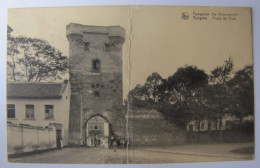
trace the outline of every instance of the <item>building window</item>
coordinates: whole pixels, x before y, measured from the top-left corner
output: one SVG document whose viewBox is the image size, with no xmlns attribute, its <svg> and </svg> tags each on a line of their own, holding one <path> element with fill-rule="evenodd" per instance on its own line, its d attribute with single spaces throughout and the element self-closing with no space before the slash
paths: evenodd
<svg viewBox="0 0 260 168">
<path fill-rule="evenodd" d="M 195 125 L 195 129 L 199 130 L 200 128 L 200 122 L 197 120 L 196 119 Z"/>
<path fill-rule="evenodd" d="M 15 104 L 7 104 L 7 117 L 10 118 L 15 118 Z"/>
<path fill-rule="evenodd" d="M 199 127 L 199 124 L 197 122 L 196 124 L 196 128 L 198 131 Z"/>
<path fill-rule="evenodd" d="M 110 52 L 111 51 L 111 47 L 109 43 L 105 43 L 104 46 L 104 51 L 106 52 Z"/>
<path fill-rule="evenodd" d="M 204 123 L 201 123 L 201 128 L 203 131 L 205 124 Z"/>
<path fill-rule="evenodd" d="M 221 120 L 219 123 L 219 124 L 220 129 L 223 125 L 223 122 Z"/>
<path fill-rule="evenodd" d="M 53 105 L 45 105 L 45 119 L 54 119 L 54 110 Z"/>
<path fill-rule="evenodd" d="M 94 94 L 96 97 L 99 97 L 99 91 L 95 91 Z"/>
<path fill-rule="evenodd" d="M 97 60 L 93 60 L 92 63 L 92 72 L 99 73 L 100 73 L 101 65 L 100 66 L 100 61 L 96 59 Z"/>
<path fill-rule="evenodd" d="M 189 130 L 190 132 L 193 131 L 193 125 L 190 124 L 189 126 Z"/>
<path fill-rule="evenodd" d="M 217 121 L 218 120 L 214 121 L 214 126 L 217 130 Z"/>
<path fill-rule="evenodd" d="M 84 51 L 89 51 L 89 44 L 90 43 L 86 42 L 84 44 Z"/>
<path fill-rule="evenodd" d="M 34 105 L 26 105 L 26 119 L 34 119 Z"/>
</svg>

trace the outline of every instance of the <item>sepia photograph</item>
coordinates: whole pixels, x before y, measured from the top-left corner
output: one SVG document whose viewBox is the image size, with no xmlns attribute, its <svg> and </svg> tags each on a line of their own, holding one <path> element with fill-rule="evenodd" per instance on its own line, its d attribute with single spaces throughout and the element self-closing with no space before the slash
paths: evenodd
<svg viewBox="0 0 260 168">
<path fill-rule="evenodd" d="M 9 163 L 85 164 L 150 164 L 236 161 L 253 161 L 255 157 L 255 121 L 252 11 L 251 7 L 144 6 L 84 6 L 74 7 L 8 8 L 7 31 L 6 82 L 6 98 L 7 158 Z"/>
</svg>

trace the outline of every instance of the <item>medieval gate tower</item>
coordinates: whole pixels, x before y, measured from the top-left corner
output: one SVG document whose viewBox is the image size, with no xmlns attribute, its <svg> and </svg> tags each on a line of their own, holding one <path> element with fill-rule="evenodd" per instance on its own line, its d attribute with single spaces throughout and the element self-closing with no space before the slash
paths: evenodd
<svg viewBox="0 0 260 168">
<path fill-rule="evenodd" d="M 119 26 L 111 26 L 107 27 L 101 26 L 90 26 L 72 23 L 66 26 L 66 33 L 69 44 L 70 77 L 71 87 L 71 92 L 69 135 L 69 140 L 71 144 L 82 144 L 92 146 L 108 147 L 110 143 L 110 137 L 120 131 L 120 128 L 115 126 L 118 121 L 116 117 L 123 103 L 122 78 L 122 48 L 125 38 L 125 30 Z"/>
</svg>

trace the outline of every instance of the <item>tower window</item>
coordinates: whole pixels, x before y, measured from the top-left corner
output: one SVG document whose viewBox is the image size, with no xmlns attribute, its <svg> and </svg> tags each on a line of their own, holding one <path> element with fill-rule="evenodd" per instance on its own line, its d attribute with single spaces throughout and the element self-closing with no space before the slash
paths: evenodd
<svg viewBox="0 0 260 168">
<path fill-rule="evenodd" d="M 112 89 L 115 93 L 116 89 L 116 86 L 114 85 L 113 84 Z"/>
<path fill-rule="evenodd" d="M 99 86 L 98 82 L 96 85 L 97 89 Z"/>
<path fill-rule="evenodd" d="M 109 43 L 105 43 L 104 46 L 104 51 L 106 52 L 110 52 L 111 51 L 111 47 Z"/>
<path fill-rule="evenodd" d="M 93 60 L 92 63 L 92 71 L 96 73 L 100 73 L 101 65 L 100 66 L 100 61 L 98 60 Z"/>
<path fill-rule="evenodd" d="M 84 51 L 89 51 L 89 44 L 90 43 L 86 42 L 84 44 Z"/>
<path fill-rule="evenodd" d="M 94 94 L 96 97 L 99 97 L 99 91 L 95 91 Z"/>
</svg>

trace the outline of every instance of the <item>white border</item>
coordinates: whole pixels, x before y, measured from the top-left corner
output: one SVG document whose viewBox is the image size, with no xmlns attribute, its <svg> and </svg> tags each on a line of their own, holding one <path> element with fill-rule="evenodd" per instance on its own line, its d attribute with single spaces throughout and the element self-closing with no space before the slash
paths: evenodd
<svg viewBox="0 0 260 168">
<path fill-rule="evenodd" d="M 224 168 L 246 168 L 244 167 L 253 168 L 257 168 L 260 164 L 259 159 L 259 122 L 260 120 L 258 112 L 260 108 L 259 102 L 260 90 L 259 86 L 260 86 L 259 76 L 260 70 L 259 64 L 260 56 L 260 24 L 259 20 L 260 14 L 260 0 L 221 0 L 171 0 L 125 0 L 127 1 L 111 0 L 107 1 L 103 0 L 54 0 L 0 0 L 0 65 L 0 104 L 0 167 L 7 168 L 33 168 L 37 166 L 39 168 L 57 168 L 62 167 L 66 168 L 89 167 L 114 167 L 153 167 L 151 168 L 159 167 L 171 167 L 178 168 L 176 167 L 189 168 L 209 168 L 207 167 L 215 168 L 219 167 Z M 6 58 L 6 45 L 7 11 L 8 8 L 49 7 L 76 6 L 95 6 L 97 5 L 164 5 L 187 6 L 244 6 L 253 8 L 253 31 L 254 53 L 255 82 L 255 110 L 256 142 L 255 161 L 217 162 L 219 163 L 188 163 L 182 164 L 178 163 L 174 164 L 132 165 L 76 165 L 66 164 L 62 165 L 56 164 L 16 164 L 7 162 L 6 149 L 6 117 L 5 108 L 6 104 L 5 93 L 6 88 L 5 84 L 6 80 L 5 68 Z"/>
</svg>

